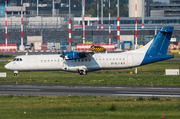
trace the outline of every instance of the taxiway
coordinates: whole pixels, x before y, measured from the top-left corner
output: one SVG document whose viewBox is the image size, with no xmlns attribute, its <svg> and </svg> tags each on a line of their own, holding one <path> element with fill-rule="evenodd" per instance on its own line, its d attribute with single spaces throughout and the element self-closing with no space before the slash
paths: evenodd
<svg viewBox="0 0 180 119">
<path fill-rule="evenodd" d="M 128 96 L 137 97 L 153 97 L 151 96 L 160 97 L 180 97 L 180 87 L 157 86 L 153 87 L 147 86 L 125 86 L 115 85 L 111 86 L 107 85 L 67 85 L 39 84 L 22 84 L 4 83 L 0 83 L 0 95 L 28 95 L 47 96 L 83 96 L 81 95 L 88 96 L 109 96 L 124 97 Z"/>
</svg>

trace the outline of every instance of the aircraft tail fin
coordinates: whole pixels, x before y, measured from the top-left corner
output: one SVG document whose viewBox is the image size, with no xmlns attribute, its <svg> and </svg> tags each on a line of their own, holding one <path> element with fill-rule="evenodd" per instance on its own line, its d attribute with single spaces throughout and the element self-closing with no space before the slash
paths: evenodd
<svg viewBox="0 0 180 119">
<path fill-rule="evenodd" d="M 167 53 L 168 48 L 170 41 L 174 28 L 175 27 L 166 26 L 168 27 L 162 27 L 159 31 L 155 37 L 153 41 L 149 47 L 146 53 L 146 54 L 153 55 L 166 55 Z"/>
<path fill-rule="evenodd" d="M 165 60 L 172 58 L 174 58 L 174 55 L 167 55 L 167 52 L 170 41 L 174 28 L 175 27 L 171 27 L 167 26 L 169 27 L 162 27 L 159 31 L 158 33 L 153 40 L 153 41 L 150 42 L 149 45 L 147 45 L 144 47 L 148 49 L 147 50 L 145 54 L 145 56 L 141 64 L 141 65 L 148 64 L 154 62 Z"/>
</svg>

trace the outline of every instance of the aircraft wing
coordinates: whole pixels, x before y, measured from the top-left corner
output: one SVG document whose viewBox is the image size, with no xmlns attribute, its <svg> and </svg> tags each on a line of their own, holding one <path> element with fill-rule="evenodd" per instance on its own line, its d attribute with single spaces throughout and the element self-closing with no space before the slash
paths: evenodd
<svg viewBox="0 0 180 119">
<path fill-rule="evenodd" d="M 60 57 L 62 57 L 66 60 L 70 60 L 79 59 L 92 56 L 94 53 L 95 52 L 75 52 L 71 51 L 73 52 L 65 53 L 61 54 Z"/>
</svg>

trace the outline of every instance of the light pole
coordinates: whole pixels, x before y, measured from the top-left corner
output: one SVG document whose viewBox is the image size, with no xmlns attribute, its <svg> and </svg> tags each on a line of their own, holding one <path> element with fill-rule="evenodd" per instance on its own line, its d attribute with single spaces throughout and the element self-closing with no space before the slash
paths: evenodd
<svg viewBox="0 0 180 119">
<path fill-rule="evenodd" d="M 71 0 L 69 0 L 69 51 L 71 51 Z"/>
</svg>

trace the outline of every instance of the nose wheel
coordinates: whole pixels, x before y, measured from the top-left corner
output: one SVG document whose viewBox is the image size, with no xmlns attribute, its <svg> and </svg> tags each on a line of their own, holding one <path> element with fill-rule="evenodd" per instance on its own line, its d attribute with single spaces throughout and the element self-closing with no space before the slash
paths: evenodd
<svg viewBox="0 0 180 119">
<path fill-rule="evenodd" d="M 19 71 L 14 71 L 14 76 L 17 76 L 18 72 Z"/>
</svg>

